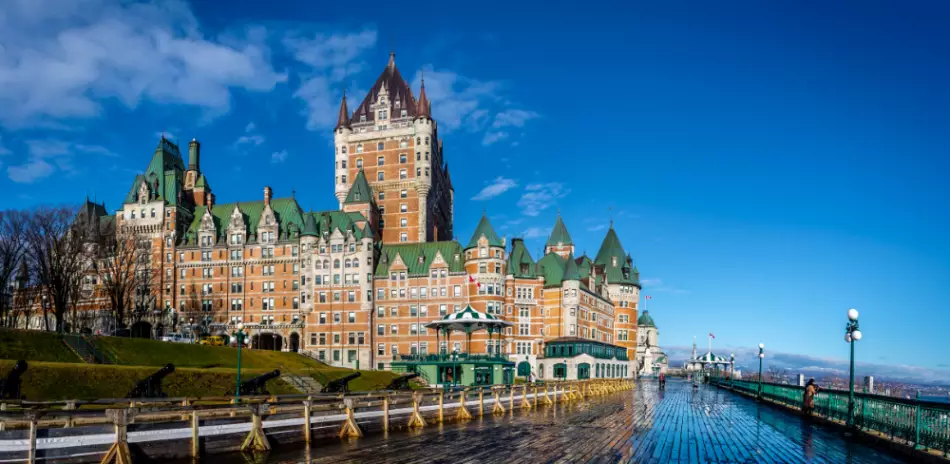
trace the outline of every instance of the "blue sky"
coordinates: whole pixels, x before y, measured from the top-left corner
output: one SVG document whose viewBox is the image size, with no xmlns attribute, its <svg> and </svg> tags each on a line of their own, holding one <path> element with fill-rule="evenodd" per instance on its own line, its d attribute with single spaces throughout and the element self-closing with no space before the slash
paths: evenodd
<svg viewBox="0 0 950 464">
<path fill-rule="evenodd" d="M 950 294 L 950 247 L 947 243 L 950 153 L 950 32 L 950 6 L 943 2 L 636 2 L 620 4 L 484 3 L 475 8 L 444 3 L 383 3 L 352 8 L 344 2 L 321 2 L 319 8 L 300 2 L 144 2 L 14 0 L 0 22 L 0 172 L 0 209 L 76 201 L 88 193 L 115 208 L 146 164 L 162 130 L 185 143 L 196 136 L 202 143 L 202 167 L 220 201 L 258 199 L 265 184 L 313 209 L 333 208 L 330 132 L 345 81 L 354 107 L 384 66 L 391 47 L 395 47 L 397 65 L 418 92 L 419 70 L 424 70 L 456 191 L 456 231 L 466 240 L 485 207 L 500 234 L 526 236 L 532 250 L 539 250 L 560 209 L 580 251 L 595 255 L 611 215 L 625 248 L 636 258 L 664 346 L 688 346 L 696 335 L 702 348 L 710 331 L 720 352 L 766 343 L 768 350 L 826 359 L 844 359 L 843 329 L 847 307 L 859 308 L 865 336 L 857 351 L 867 363 L 922 366 L 950 380 L 950 364 L 938 349 L 950 325 L 950 314 L 942 305 Z"/>
</svg>

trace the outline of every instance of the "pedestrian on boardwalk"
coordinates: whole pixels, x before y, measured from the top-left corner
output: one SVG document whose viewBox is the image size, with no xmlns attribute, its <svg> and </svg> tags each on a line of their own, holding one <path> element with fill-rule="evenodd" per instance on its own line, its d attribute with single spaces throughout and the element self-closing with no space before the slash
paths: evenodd
<svg viewBox="0 0 950 464">
<path fill-rule="evenodd" d="M 803 403 L 802 410 L 805 416 L 810 416 L 813 414 L 814 406 L 814 398 L 820 388 L 815 384 L 814 378 L 810 378 L 806 385 L 803 396 Z"/>
<path fill-rule="evenodd" d="M 665 389 L 665 383 L 666 381 L 664 373 L 661 372 L 659 375 L 659 385 L 660 389 Z"/>
</svg>

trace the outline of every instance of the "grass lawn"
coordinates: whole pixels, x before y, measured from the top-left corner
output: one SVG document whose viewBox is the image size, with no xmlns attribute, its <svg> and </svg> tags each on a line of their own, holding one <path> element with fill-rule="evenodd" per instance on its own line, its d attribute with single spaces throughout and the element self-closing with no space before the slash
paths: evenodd
<svg viewBox="0 0 950 464">
<path fill-rule="evenodd" d="M 84 399 L 107 398 L 123 398 L 134 386 L 136 382 L 155 372 L 157 368 L 151 367 L 100 365 L 92 364 L 32 362 L 23 377 L 22 392 L 28 400 L 38 401 L 44 400 Z M 235 369 L 177 369 L 163 380 L 163 389 L 170 397 L 191 396 L 223 396 L 225 392 L 234 388 L 236 375 Z M 272 394 L 298 394 L 297 390 L 279 379 L 268 381 L 268 391 Z M 250 369 L 246 371 L 242 369 L 242 378 L 247 378 L 264 373 L 266 369 Z M 0 370 L 5 372 L 12 368 L 14 361 L 0 359 Z"/>
<path fill-rule="evenodd" d="M 49 332 L 0 329 L 0 359 L 57 362 L 83 362 L 77 355 L 63 343 L 59 335 Z"/>
</svg>

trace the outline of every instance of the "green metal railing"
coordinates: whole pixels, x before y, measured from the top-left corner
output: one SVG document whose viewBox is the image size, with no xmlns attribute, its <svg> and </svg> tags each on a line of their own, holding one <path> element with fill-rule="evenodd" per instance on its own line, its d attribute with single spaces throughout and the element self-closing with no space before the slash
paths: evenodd
<svg viewBox="0 0 950 464">
<path fill-rule="evenodd" d="M 893 440 L 905 443 L 916 448 L 939 450 L 946 456 L 950 456 L 950 404 L 910 399 L 904 399 L 864 393 L 855 393 L 855 426 L 863 430 L 877 432 L 887 436 Z M 816 394 L 814 414 L 820 417 L 845 422 L 848 414 L 848 391 L 823 389 Z M 767 383 L 762 383 L 761 399 L 798 408 L 802 407 L 804 387 Z M 710 379 L 712 384 L 739 392 L 749 396 L 757 396 L 759 382 L 722 379 Z"/>
<path fill-rule="evenodd" d="M 442 354 L 401 354 L 397 357 L 399 361 L 422 362 L 483 362 L 492 361 L 511 362 L 506 356 L 490 354 L 478 354 L 458 353 L 454 355 L 444 353 Z"/>
</svg>

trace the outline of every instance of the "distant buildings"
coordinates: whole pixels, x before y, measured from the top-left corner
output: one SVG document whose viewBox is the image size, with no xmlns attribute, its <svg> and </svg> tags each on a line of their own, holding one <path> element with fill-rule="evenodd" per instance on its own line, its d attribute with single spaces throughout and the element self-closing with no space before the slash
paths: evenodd
<svg viewBox="0 0 950 464">
<path fill-rule="evenodd" d="M 872 376 L 865 376 L 864 378 L 865 388 L 867 393 L 875 393 L 874 386 L 874 377 Z"/>
<path fill-rule="evenodd" d="M 667 372 L 668 366 L 668 360 L 667 356 L 658 345 L 658 329 L 648 311 L 645 310 L 640 316 L 637 321 L 637 329 L 638 337 L 637 341 L 636 358 L 638 365 L 638 375 L 656 375 Z"/>
</svg>

